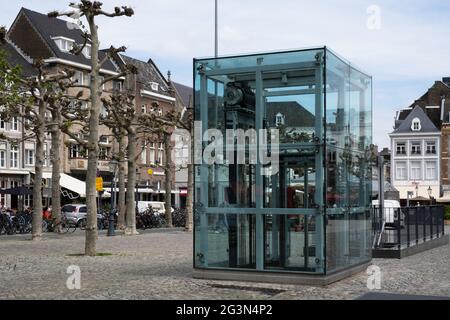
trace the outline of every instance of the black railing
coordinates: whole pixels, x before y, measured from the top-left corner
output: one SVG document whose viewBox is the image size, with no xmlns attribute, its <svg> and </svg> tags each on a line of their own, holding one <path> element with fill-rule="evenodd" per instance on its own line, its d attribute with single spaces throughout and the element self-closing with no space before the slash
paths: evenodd
<svg viewBox="0 0 450 320">
<path fill-rule="evenodd" d="M 381 214 L 380 207 L 374 207 L 373 222 L 373 230 L 375 235 L 374 248 L 394 248 L 399 249 L 415 245 L 441 237 L 445 235 L 444 220 L 444 215 L 445 211 L 443 206 L 416 206 L 414 207 L 390 208 L 383 208 L 384 214 Z"/>
</svg>

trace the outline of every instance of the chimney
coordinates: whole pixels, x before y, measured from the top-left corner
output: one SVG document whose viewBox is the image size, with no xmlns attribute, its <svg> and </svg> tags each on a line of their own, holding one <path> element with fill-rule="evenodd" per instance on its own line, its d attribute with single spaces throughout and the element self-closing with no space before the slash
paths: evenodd
<svg viewBox="0 0 450 320">
<path fill-rule="evenodd" d="M 449 86 L 450 86 L 450 77 L 445 77 L 442 79 L 442 83 L 443 82 Z"/>
</svg>

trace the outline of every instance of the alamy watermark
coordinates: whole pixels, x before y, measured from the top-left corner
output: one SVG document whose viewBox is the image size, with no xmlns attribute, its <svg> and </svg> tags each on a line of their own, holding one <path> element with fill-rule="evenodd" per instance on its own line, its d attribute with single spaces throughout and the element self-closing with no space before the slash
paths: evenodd
<svg viewBox="0 0 450 320">
<path fill-rule="evenodd" d="M 68 277 L 66 282 L 66 286 L 68 290 L 80 290 L 81 288 L 81 271 L 80 267 L 75 265 L 72 265 L 67 268 L 67 272 L 70 276 Z"/>
<path fill-rule="evenodd" d="M 380 30 L 381 28 L 381 10 L 380 6 L 376 5 L 370 5 L 367 9 L 367 14 L 369 15 L 367 19 L 366 25 L 369 30 Z"/>
<path fill-rule="evenodd" d="M 177 129 L 172 136 L 172 141 L 176 143 L 173 153 L 173 159 L 176 166 L 182 165 L 191 164 L 193 158 L 193 164 L 199 165 L 203 164 L 212 165 L 243 165 L 247 164 L 254 165 L 259 164 L 263 167 L 260 174 L 267 176 L 274 175 L 279 172 L 280 134 L 278 129 L 262 129 L 258 130 L 251 128 L 246 130 L 240 129 L 228 129 L 224 130 L 214 129 L 204 129 L 202 121 L 195 121 L 194 126 L 194 133 L 193 138 L 188 130 Z M 195 150 L 192 158 L 190 153 L 192 144 Z"/>
<path fill-rule="evenodd" d="M 381 273 L 381 269 L 380 267 L 375 265 L 372 265 L 367 268 L 366 272 L 368 276 L 367 283 L 367 288 L 370 290 L 380 290 L 381 288 L 382 277 Z"/>
</svg>

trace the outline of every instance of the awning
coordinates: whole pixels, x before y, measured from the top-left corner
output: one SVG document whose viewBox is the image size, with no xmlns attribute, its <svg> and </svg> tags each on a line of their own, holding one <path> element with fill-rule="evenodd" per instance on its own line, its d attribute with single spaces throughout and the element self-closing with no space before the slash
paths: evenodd
<svg viewBox="0 0 450 320">
<path fill-rule="evenodd" d="M 85 198 L 86 196 L 86 183 L 71 176 L 63 173 L 61 173 L 60 176 L 60 183 L 61 187 L 65 188 L 73 192 L 76 192 L 81 198 Z M 46 179 L 51 179 L 52 177 L 52 173 L 47 172 L 43 172 L 43 178 Z"/>
<path fill-rule="evenodd" d="M 78 194 L 81 198 L 86 198 L 86 183 L 71 176 L 63 173 L 61 173 L 60 176 L 60 183 L 61 187 L 62 187 Z M 52 177 L 52 173 L 50 172 L 43 172 L 43 178 L 46 179 L 51 179 Z M 103 198 L 107 198 L 111 196 L 111 194 L 105 190 L 105 191 L 102 196 Z"/>
</svg>

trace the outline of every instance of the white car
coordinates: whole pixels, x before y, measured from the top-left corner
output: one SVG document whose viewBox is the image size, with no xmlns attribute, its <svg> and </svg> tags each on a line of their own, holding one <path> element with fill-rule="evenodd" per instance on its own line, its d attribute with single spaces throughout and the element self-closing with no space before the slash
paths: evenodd
<svg viewBox="0 0 450 320">
<path fill-rule="evenodd" d="M 404 226 L 404 215 L 402 211 L 401 212 L 401 207 L 399 201 L 393 200 L 384 200 L 384 220 L 386 224 L 393 224 L 396 222 L 398 213 L 400 213 L 400 220 L 401 226 Z M 377 200 L 373 200 L 372 202 L 372 206 L 375 207 L 379 207 L 379 201 Z"/>
</svg>

